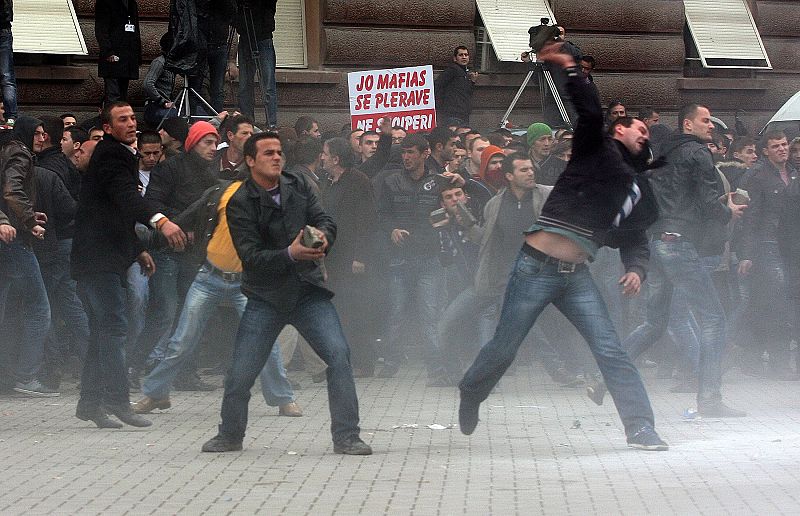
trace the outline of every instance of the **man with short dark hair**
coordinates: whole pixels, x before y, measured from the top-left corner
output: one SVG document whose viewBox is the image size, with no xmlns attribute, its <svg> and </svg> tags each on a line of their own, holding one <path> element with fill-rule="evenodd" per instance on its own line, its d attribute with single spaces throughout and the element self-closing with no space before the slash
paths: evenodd
<svg viewBox="0 0 800 516">
<path fill-rule="evenodd" d="M 378 207 L 380 226 L 383 237 L 391 246 L 389 269 L 390 282 L 388 291 L 390 306 L 388 344 L 384 358 L 384 367 L 379 373 L 379 377 L 392 377 L 397 373 L 403 360 L 405 343 L 403 339 L 415 307 L 417 310 L 429 378 L 430 383 L 436 383 L 444 373 L 441 361 L 438 333 L 435 329 L 442 309 L 440 298 L 444 288 L 444 269 L 439 261 L 438 254 L 440 246 L 437 232 L 429 220 L 430 213 L 439 208 L 439 189 L 436 176 L 425 165 L 431 149 L 427 141 L 422 135 L 413 134 L 406 137 L 401 145 L 403 168 L 385 176 L 379 191 Z"/>
<path fill-rule="evenodd" d="M 308 116 L 300 116 L 296 122 L 294 128 L 298 139 L 302 139 L 307 137 L 320 138 L 321 134 L 318 121 Z"/>
<path fill-rule="evenodd" d="M 374 278 L 375 269 L 373 243 L 374 231 L 377 225 L 377 216 L 371 183 L 365 174 L 353 168 L 354 164 L 348 142 L 341 138 L 333 138 L 324 143 L 321 161 L 327 179 L 321 183 L 321 200 L 326 211 L 332 218 L 337 228 L 336 247 L 326 256 L 325 265 L 331 290 L 335 293 L 334 304 L 342 321 L 342 326 L 351 348 L 351 358 L 355 377 L 373 376 L 376 358 L 373 345 L 374 337 L 369 331 L 370 325 L 365 323 L 365 315 L 370 312 L 373 286 L 369 281 Z"/>
<path fill-rule="evenodd" d="M 252 121 L 243 115 L 235 115 L 226 118 L 224 126 L 226 127 L 226 138 L 228 146 L 218 151 L 214 160 L 214 167 L 218 172 L 220 179 L 228 180 L 232 180 L 238 176 L 237 168 L 242 165 L 244 160 L 243 149 L 245 143 L 254 133 L 254 127 Z"/>
<path fill-rule="evenodd" d="M 456 143 L 460 140 L 456 134 L 445 127 L 435 127 L 427 136 L 431 152 L 428 161 L 428 166 L 436 173 L 440 174 L 446 171 L 445 167 L 452 158 Z"/>
<path fill-rule="evenodd" d="M 218 434 L 202 446 L 203 452 L 224 452 L 241 450 L 246 428 L 250 391 L 269 354 L 280 331 L 287 324 L 294 326 L 327 364 L 328 396 L 332 422 L 331 427 L 335 454 L 369 455 L 373 450 L 359 438 L 358 401 L 349 360 L 349 349 L 335 310 L 330 300 L 332 293 L 326 289 L 320 263 L 336 237 L 336 225 L 322 208 L 316 193 L 304 177 L 281 172 L 281 144 L 277 134 L 266 132 L 254 136 L 245 144 L 244 153 L 250 176 L 229 201 L 226 211 L 231 237 L 243 267 L 242 290 L 248 299 L 237 335 L 233 357 L 226 379 Z M 309 225 L 317 244 L 304 245 L 304 228 Z"/>
<path fill-rule="evenodd" d="M 89 139 L 88 132 L 77 126 L 74 125 L 64 129 L 60 142 L 61 151 L 74 166 L 73 157 L 82 144 Z"/>
<path fill-rule="evenodd" d="M 107 418 L 106 410 L 127 424 L 139 427 L 151 426 L 151 422 L 134 413 L 130 405 L 124 351 L 127 330 L 125 278 L 130 264 L 137 260 L 144 274 L 151 274 L 155 267 L 152 259 L 139 243 L 134 227 L 137 221 L 159 231 L 174 249 L 183 249 L 187 239 L 182 230 L 139 193 L 136 151 L 132 146 L 136 141 L 136 118 L 130 105 L 124 102 L 111 102 L 103 109 L 102 118 L 106 135 L 94 151 L 87 172 L 83 175 L 71 259 L 71 274 L 78 283 L 78 293 L 89 318 L 90 338 L 81 378 L 81 391 L 76 413 L 79 419 L 93 422 L 100 428 L 120 428 L 120 424 Z"/>
<path fill-rule="evenodd" d="M 579 114 L 573 157 L 562 177 L 548 196 L 537 221 L 526 231 L 525 242 L 517 257 L 507 286 L 499 323 L 491 341 L 484 346 L 460 383 L 459 425 L 463 434 L 472 435 L 478 423 L 479 407 L 511 364 L 521 343 L 545 307 L 552 303 L 577 327 L 586 340 L 613 394 L 630 446 L 648 450 L 664 450 L 668 448 L 655 431 L 652 409 L 638 371 L 622 349 L 612 323 L 586 264 L 603 245 L 620 247 L 626 272 L 618 282 L 627 295 L 637 295 L 647 267 L 646 227 L 655 219 L 657 209 L 643 173 L 644 163 L 636 159 L 647 150 L 648 128 L 638 121 L 617 125 L 611 138 L 602 133 L 603 116 L 599 101 L 580 72 L 573 57 L 561 51 L 561 45 L 550 43 L 538 53 L 539 59 L 564 69 L 571 98 Z"/>
<path fill-rule="evenodd" d="M 523 154 L 516 153 L 505 157 L 502 163 L 502 170 L 508 185 L 487 202 L 483 214 L 484 223 L 466 228 L 469 240 L 479 245 L 478 259 L 473 281 L 457 295 L 444 312 L 439 322 L 439 331 L 445 356 L 456 356 L 456 339 L 464 333 L 458 330 L 466 325 L 471 331 L 477 321 L 477 338 L 473 340 L 478 346 L 490 340 L 491 333 L 496 325 L 503 292 L 508 279 L 510 269 L 519 248 L 519 236 L 536 221 L 552 187 L 537 185 L 533 165 L 529 157 Z M 450 359 L 445 362 L 451 379 L 463 373 L 458 360 Z"/>
<path fill-rule="evenodd" d="M 60 115 L 60 119 L 62 120 L 64 129 L 77 125 L 77 120 L 74 114 L 70 113 L 67 113 Z"/>
<path fill-rule="evenodd" d="M 674 289 L 680 289 L 689 308 L 698 320 L 701 331 L 699 337 L 700 348 L 699 387 L 697 398 L 698 412 L 704 417 L 741 417 L 747 414 L 723 404 L 721 392 L 722 373 L 721 363 L 725 345 L 725 315 L 709 271 L 703 264 L 698 249 L 707 237 L 704 231 L 710 221 L 724 223 L 741 216 L 746 206 L 734 204 L 730 194 L 720 203 L 719 176 L 706 143 L 711 141 L 714 128 L 708 107 L 696 104 L 689 104 L 681 108 L 678 118 L 679 130 L 663 143 L 661 151 L 669 164 L 653 175 L 651 181 L 660 211 L 658 220 L 649 228 L 652 271 L 648 293 L 646 321 L 625 339 L 624 345 L 632 359 L 636 359 L 663 335 L 669 322 Z M 602 389 L 597 399 L 602 400 Z"/>
<path fill-rule="evenodd" d="M 649 107 L 640 110 L 637 118 L 645 123 L 649 128 L 654 125 L 659 124 L 660 120 L 660 113 L 651 107 Z"/>
<path fill-rule="evenodd" d="M 788 265 L 787 259 L 790 255 L 785 237 L 787 226 L 794 225 L 797 221 L 785 219 L 790 197 L 787 192 L 792 181 L 796 180 L 797 172 L 789 162 L 789 143 L 785 133 L 778 131 L 770 131 L 764 135 L 761 141 L 762 160 L 754 169 L 752 175 L 742 186 L 750 195 L 750 202 L 743 218 L 742 244 L 736 252 L 740 260 L 738 271 L 743 275 L 753 274 L 750 310 L 753 316 L 750 328 L 753 333 L 754 344 L 749 352 L 752 358 L 758 358 L 765 349 L 769 357 L 769 376 L 775 379 L 796 379 L 797 375 L 791 370 L 790 343 L 792 336 L 790 329 L 791 314 L 786 281 Z"/>
<path fill-rule="evenodd" d="M 184 144 L 185 152 L 158 164 L 151 173 L 145 197 L 167 216 L 175 217 L 199 198 L 206 189 L 217 183 L 217 171 L 212 167 L 219 138 L 216 130 L 209 122 L 199 121 L 192 124 Z M 162 360 L 174 321 L 180 310 L 180 301 L 186 294 L 200 264 L 195 254 L 161 250 L 152 253 L 157 269 L 150 282 L 150 315 L 140 336 L 139 352 L 145 352 L 152 348 L 151 357 L 153 361 Z M 176 383 L 176 390 L 213 390 L 214 387 L 201 381 L 195 372 L 196 364 L 190 364 Z"/>
<path fill-rule="evenodd" d="M 369 130 L 364 132 L 359 139 L 359 147 L 360 159 L 359 164 L 362 164 L 374 156 L 377 151 L 380 137 L 378 132 Z"/>
<path fill-rule="evenodd" d="M 453 51 L 452 61 L 445 70 L 441 72 L 434 82 L 434 89 L 436 98 L 437 118 L 441 124 L 451 120 L 459 124 L 468 125 L 472 107 L 472 97 L 474 84 L 477 79 L 478 74 L 469 70 L 468 66 L 470 58 L 470 50 L 464 46 L 458 46 Z"/>
</svg>

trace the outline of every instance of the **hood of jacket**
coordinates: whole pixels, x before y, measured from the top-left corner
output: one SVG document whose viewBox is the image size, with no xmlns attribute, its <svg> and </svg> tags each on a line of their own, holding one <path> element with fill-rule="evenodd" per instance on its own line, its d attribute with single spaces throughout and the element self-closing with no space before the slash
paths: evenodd
<svg viewBox="0 0 800 516">
<path fill-rule="evenodd" d="M 33 139 L 36 128 L 44 124 L 39 119 L 24 115 L 17 117 L 14 126 L 12 138 L 23 144 L 29 151 L 33 152 Z"/>
</svg>

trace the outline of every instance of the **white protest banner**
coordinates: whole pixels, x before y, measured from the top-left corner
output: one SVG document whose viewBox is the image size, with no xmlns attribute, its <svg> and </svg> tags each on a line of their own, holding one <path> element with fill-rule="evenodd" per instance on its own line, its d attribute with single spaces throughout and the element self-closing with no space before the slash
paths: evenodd
<svg viewBox="0 0 800 516">
<path fill-rule="evenodd" d="M 348 83 L 352 129 L 377 130 L 381 117 L 390 116 L 392 120 L 392 126 L 401 126 L 408 132 L 428 132 L 436 126 L 433 70 L 431 65 L 424 66 L 377 70 L 372 70 L 348 73 Z"/>
</svg>

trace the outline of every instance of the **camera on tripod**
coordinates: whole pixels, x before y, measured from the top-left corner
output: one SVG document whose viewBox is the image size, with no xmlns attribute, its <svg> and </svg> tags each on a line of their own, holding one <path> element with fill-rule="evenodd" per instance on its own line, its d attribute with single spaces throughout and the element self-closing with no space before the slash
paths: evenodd
<svg viewBox="0 0 800 516">
<path fill-rule="evenodd" d="M 529 44 L 534 53 L 538 53 L 545 45 L 546 43 L 560 40 L 560 29 L 556 24 L 550 25 L 550 19 L 546 17 L 540 18 L 540 25 L 536 26 L 532 26 L 529 30 Z"/>
</svg>

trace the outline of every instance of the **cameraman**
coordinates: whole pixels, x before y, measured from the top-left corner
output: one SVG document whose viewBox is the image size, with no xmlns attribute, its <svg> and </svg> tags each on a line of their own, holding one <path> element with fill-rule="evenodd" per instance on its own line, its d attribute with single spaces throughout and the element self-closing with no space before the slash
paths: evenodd
<svg viewBox="0 0 800 516">
<path fill-rule="evenodd" d="M 470 50 L 464 46 L 457 46 L 453 52 L 453 62 L 435 79 L 434 86 L 437 114 L 437 119 L 442 122 L 449 120 L 457 120 L 459 125 L 468 125 L 472 108 L 472 101 L 473 87 L 479 73 L 469 70 L 468 66 L 470 58 Z"/>
</svg>

